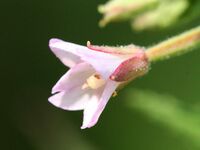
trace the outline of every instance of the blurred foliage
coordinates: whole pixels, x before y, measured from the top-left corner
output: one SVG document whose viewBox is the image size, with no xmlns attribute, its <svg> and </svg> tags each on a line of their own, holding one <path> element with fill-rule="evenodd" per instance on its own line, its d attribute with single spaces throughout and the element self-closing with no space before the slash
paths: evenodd
<svg viewBox="0 0 200 150">
<path fill-rule="evenodd" d="M 144 46 L 150 46 L 158 42 L 196 26 L 200 24 L 199 14 L 200 6 L 198 0 L 192 0 L 187 10 L 175 24 L 166 29 L 143 31 L 139 33 L 133 32 L 126 22 L 119 24 L 113 24 L 102 30 L 98 26 L 98 22 L 101 16 L 96 11 L 98 5 L 107 1 L 98 1 L 88 0 L 87 2 L 79 0 L 74 1 L 70 0 L 60 0 L 56 1 L 50 0 L 23 0 L 19 1 L 0 1 L 2 7 L 0 15 L 3 21 L 1 23 L 1 89 L 2 93 L 1 100 L 1 149 L 6 150 L 54 150 L 81 150 L 90 149 L 94 150 L 99 149 L 110 150 L 133 149 L 142 150 L 146 149 L 153 150 L 198 150 L 199 137 L 198 132 L 199 119 L 198 117 L 200 104 L 199 101 L 200 95 L 199 91 L 200 87 L 199 50 L 165 61 L 153 65 L 148 75 L 135 81 L 122 90 L 116 98 L 111 99 L 109 103 L 96 126 L 87 130 L 80 130 L 82 118 L 82 112 L 70 112 L 61 110 L 49 104 L 47 100 L 50 95 L 51 88 L 63 73 L 67 71 L 66 67 L 60 63 L 50 51 L 48 47 L 48 40 L 53 37 L 64 39 L 68 41 L 85 45 L 87 40 L 91 40 L 94 44 L 119 45 L 125 45 L 131 43 Z M 138 92 L 139 96 L 131 96 L 133 91 L 132 86 L 143 90 Z M 153 93 L 145 92 L 150 89 Z M 162 94 L 165 93 L 172 96 L 166 96 Z M 131 104 L 127 108 L 127 101 Z M 135 100 L 135 105 L 132 104 Z M 163 126 L 158 123 L 161 122 Z"/>
<path fill-rule="evenodd" d="M 128 91 L 127 90 L 129 99 L 133 99 L 133 101 L 128 101 L 128 106 L 139 110 L 143 113 L 147 115 L 154 121 L 161 123 L 165 126 L 170 127 L 176 134 L 180 134 L 184 137 L 188 138 L 195 144 L 200 148 L 200 142 L 199 144 L 200 134 L 200 120 L 199 116 L 200 110 L 199 111 L 200 105 L 196 106 L 185 104 L 183 101 L 179 100 L 172 96 L 164 94 L 159 94 L 155 92 L 149 91 L 139 91 L 134 89 L 130 91 Z M 132 92 L 134 94 L 129 94 Z"/>
<path fill-rule="evenodd" d="M 111 22 L 118 21 L 124 21 L 126 20 L 131 21 L 131 25 L 134 30 L 138 30 L 139 31 L 149 29 L 161 28 L 165 28 L 175 24 L 175 23 L 180 24 L 181 22 L 190 21 L 195 19 L 199 19 L 200 14 L 200 10 L 195 6 L 200 5 L 200 3 L 198 0 L 111 0 L 106 3 L 107 4 L 101 5 L 99 7 L 99 12 L 103 14 L 104 15 L 102 20 L 100 21 L 100 25 L 103 26 Z"/>
</svg>

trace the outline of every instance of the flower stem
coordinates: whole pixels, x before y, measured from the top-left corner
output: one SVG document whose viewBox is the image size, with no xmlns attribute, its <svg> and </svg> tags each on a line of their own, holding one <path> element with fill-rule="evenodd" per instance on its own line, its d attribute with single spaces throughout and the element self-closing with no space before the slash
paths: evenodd
<svg viewBox="0 0 200 150">
<path fill-rule="evenodd" d="M 171 58 L 171 56 L 175 56 L 192 50 L 199 46 L 200 46 L 200 26 L 194 28 L 179 35 L 171 38 L 165 41 L 158 44 L 147 49 L 146 54 L 150 62 L 154 62 L 160 60 Z"/>
</svg>

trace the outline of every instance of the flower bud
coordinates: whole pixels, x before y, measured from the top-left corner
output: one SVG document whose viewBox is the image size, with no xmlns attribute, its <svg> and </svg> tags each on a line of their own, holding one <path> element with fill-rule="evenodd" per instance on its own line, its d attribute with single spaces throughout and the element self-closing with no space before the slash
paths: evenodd
<svg viewBox="0 0 200 150">
<path fill-rule="evenodd" d="M 149 64 L 148 59 L 146 56 L 145 52 L 142 50 L 138 50 L 138 51 L 134 53 L 132 57 L 126 60 L 120 64 L 112 74 L 109 79 L 119 82 L 129 81 L 134 79 L 147 73 L 149 68 Z"/>
<path fill-rule="evenodd" d="M 123 20 L 127 20 L 131 18 L 132 18 L 139 13 L 143 12 L 144 11 L 148 10 L 153 7 L 158 3 L 158 0 L 110 0 L 110 1 L 103 5 L 101 5 L 98 7 L 98 11 L 103 14 L 104 14 L 104 18 L 100 21 L 100 26 L 105 26 L 107 23 L 115 21 Z"/>
<path fill-rule="evenodd" d="M 158 27 L 160 28 L 164 28 L 169 26 L 177 21 L 179 18 L 185 11 L 188 8 L 189 4 L 187 0 L 174 0 L 172 3 L 171 0 L 162 0 L 156 8 L 150 11 L 147 11 L 141 14 L 140 14 L 132 20 L 132 27 L 136 30 L 141 30 Z M 168 17 L 165 17 L 166 16 Z"/>
</svg>

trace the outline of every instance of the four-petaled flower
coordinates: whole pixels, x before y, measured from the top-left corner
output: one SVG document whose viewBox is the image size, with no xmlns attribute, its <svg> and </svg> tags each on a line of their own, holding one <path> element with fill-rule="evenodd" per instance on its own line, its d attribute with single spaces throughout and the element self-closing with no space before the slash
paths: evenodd
<svg viewBox="0 0 200 150">
<path fill-rule="evenodd" d="M 148 61 L 144 52 L 143 48 L 132 45 L 121 47 L 95 46 L 90 44 L 90 42 L 87 43 L 87 47 L 78 45 L 71 43 L 65 42 L 61 40 L 57 39 L 50 39 L 49 45 L 54 54 L 62 61 L 62 63 L 70 68 L 68 72 L 62 76 L 53 88 L 52 91 L 53 96 L 50 97 L 49 100 L 52 104 L 60 108 L 67 110 L 84 110 L 83 123 L 81 129 L 89 128 L 93 126 L 97 123 L 99 117 L 113 93 L 116 93 L 116 89 L 121 85 L 133 79 L 146 73 L 148 69 Z"/>
</svg>

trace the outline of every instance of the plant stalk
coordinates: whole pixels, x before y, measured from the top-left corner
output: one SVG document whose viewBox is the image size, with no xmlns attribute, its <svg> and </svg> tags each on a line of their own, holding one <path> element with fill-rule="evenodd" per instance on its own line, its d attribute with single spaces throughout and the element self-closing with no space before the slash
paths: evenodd
<svg viewBox="0 0 200 150">
<path fill-rule="evenodd" d="M 195 48 L 199 46 L 200 49 L 200 26 L 199 26 L 195 28 L 194 28 L 179 35 L 171 38 L 167 40 L 149 48 L 148 48 L 146 52 L 145 52 L 150 62 L 155 62 L 159 60 L 168 59 L 172 57 L 173 56 L 179 55 L 190 51 L 195 49 Z"/>
</svg>

